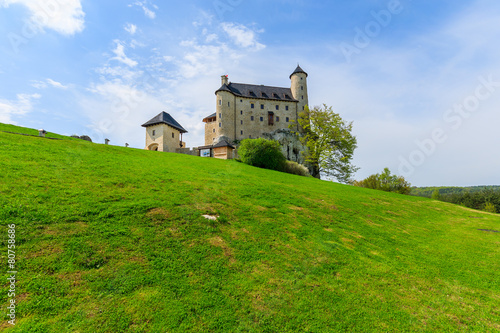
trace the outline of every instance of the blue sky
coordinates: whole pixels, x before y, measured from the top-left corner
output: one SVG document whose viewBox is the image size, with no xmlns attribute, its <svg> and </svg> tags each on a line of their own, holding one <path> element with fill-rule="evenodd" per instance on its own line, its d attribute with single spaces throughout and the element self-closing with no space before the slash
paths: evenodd
<svg viewBox="0 0 500 333">
<path fill-rule="evenodd" d="M 289 75 L 298 63 L 307 71 L 311 106 L 328 104 L 347 121 L 353 121 L 359 147 L 356 151 L 354 163 L 361 168 L 355 178 L 360 179 L 389 167 L 393 172 L 403 175 L 414 185 L 468 185 L 499 184 L 500 158 L 498 148 L 500 141 L 500 3 L 494 0 L 460 1 L 372 0 L 352 1 L 259 0 L 111 1 L 79 0 L 0 0 L 0 121 L 65 134 L 90 135 L 94 141 L 101 143 L 108 137 L 114 145 L 130 144 L 134 148 L 144 148 L 145 134 L 140 125 L 162 111 L 170 112 L 189 132 L 184 138 L 189 147 L 204 144 L 202 118 L 215 111 L 215 91 L 220 85 L 220 76 L 227 73 L 233 82 L 289 86 Z"/>
</svg>

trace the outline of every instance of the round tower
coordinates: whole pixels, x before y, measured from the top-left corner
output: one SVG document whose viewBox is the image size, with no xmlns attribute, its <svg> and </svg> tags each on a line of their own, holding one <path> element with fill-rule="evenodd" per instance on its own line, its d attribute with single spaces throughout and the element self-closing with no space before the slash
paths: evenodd
<svg viewBox="0 0 500 333">
<path fill-rule="evenodd" d="M 216 134 L 214 144 L 218 143 L 222 139 L 231 140 L 231 143 L 235 138 L 235 98 L 230 88 L 230 84 L 227 76 L 222 76 L 221 79 L 222 86 L 216 91 L 216 129 L 215 127 Z"/>
<path fill-rule="evenodd" d="M 305 106 L 309 105 L 308 100 L 307 80 L 308 74 L 298 65 L 294 72 L 290 75 L 291 83 L 291 89 L 293 96 L 293 98 L 299 101 L 298 106 L 298 112 L 302 112 L 305 108 Z"/>
</svg>

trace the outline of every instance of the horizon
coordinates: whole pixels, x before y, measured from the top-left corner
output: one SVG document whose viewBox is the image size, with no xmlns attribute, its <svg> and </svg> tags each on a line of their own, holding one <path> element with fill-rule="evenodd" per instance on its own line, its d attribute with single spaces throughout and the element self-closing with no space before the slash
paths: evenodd
<svg viewBox="0 0 500 333">
<path fill-rule="evenodd" d="M 229 75 L 229 81 L 289 88 L 289 76 L 298 63 L 307 72 L 310 107 L 327 104 L 345 120 L 354 123 L 353 134 L 359 139 L 353 162 L 360 169 L 354 178 L 363 179 L 388 167 L 393 173 L 404 176 L 413 186 L 494 186 L 499 183 L 500 158 L 494 151 L 500 135 L 496 128 L 500 121 L 497 109 L 500 104 L 500 65 L 498 40 L 500 36 L 500 4 L 492 0 L 461 1 L 424 4 L 411 1 L 353 1 L 345 3 L 290 1 L 273 2 L 213 1 L 190 0 L 181 4 L 139 0 L 127 2 L 100 3 L 93 0 L 55 0 L 47 4 L 42 0 L 0 0 L 0 34 L 4 40 L 0 47 L 0 122 L 41 129 L 65 135 L 89 135 L 96 144 L 110 138 L 112 146 L 130 144 L 131 148 L 144 149 L 145 133 L 141 125 L 162 111 L 169 113 L 189 132 L 183 138 L 189 148 L 204 145 L 203 118 L 215 112 L 215 92 L 220 86 L 220 75 Z"/>
</svg>

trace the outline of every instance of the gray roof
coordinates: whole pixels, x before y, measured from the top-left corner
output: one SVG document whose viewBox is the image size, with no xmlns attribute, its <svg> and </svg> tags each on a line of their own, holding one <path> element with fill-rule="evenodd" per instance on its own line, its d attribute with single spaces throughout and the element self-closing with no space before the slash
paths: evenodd
<svg viewBox="0 0 500 333">
<path fill-rule="evenodd" d="M 298 100 L 294 99 L 292 92 L 290 88 L 275 87 L 262 85 L 256 85 L 236 83 L 229 83 L 229 85 L 224 84 L 215 92 L 223 91 L 227 91 L 238 97 L 258 99 L 277 100 L 294 102 L 298 102 Z"/>
<path fill-rule="evenodd" d="M 233 146 L 228 142 L 225 140 L 223 140 L 221 141 L 216 144 L 212 146 L 213 148 L 224 147 L 230 147 L 234 149 L 234 146 Z"/>
<path fill-rule="evenodd" d="M 306 75 L 307 78 L 308 74 L 298 65 L 294 72 L 290 75 L 290 79 L 291 77 L 291 76 L 295 74 L 302 73 Z"/>
<path fill-rule="evenodd" d="M 204 118 L 205 119 L 211 118 L 215 118 L 216 117 L 216 113 L 214 113 Z"/>
<path fill-rule="evenodd" d="M 187 131 L 169 114 L 165 112 L 162 112 L 141 126 L 143 127 L 147 127 L 159 124 L 166 124 L 174 128 L 179 130 L 182 133 L 187 133 Z"/>
</svg>

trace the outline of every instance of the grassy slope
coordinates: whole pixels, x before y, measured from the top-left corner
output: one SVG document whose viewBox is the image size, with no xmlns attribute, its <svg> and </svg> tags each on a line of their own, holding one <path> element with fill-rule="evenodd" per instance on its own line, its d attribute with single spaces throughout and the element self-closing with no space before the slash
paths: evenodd
<svg viewBox="0 0 500 333">
<path fill-rule="evenodd" d="M 7 223 L 17 224 L 18 258 L 18 325 L 13 329 L 2 320 L 0 328 L 8 332 L 228 332 L 445 331 L 495 331 L 500 329 L 500 290 L 498 274 L 500 267 L 500 234 L 483 232 L 476 229 L 500 229 L 500 217 L 426 199 L 368 190 L 254 168 L 232 161 L 225 161 L 92 144 L 81 140 L 53 140 L 0 133 L 0 186 L 1 262 L 5 263 Z M 202 218 L 202 214 L 221 214 L 220 222 L 211 222 Z M 6 283 L 1 285 L 0 296 L 2 307 L 7 301 Z M 0 130 L 13 130 L 3 125 Z"/>
</svg>

